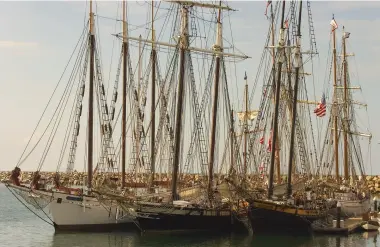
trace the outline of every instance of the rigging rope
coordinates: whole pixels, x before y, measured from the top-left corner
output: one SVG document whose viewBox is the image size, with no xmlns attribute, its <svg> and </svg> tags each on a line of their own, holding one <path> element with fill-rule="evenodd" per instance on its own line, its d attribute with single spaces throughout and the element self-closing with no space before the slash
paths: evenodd
<svg viewBox="0 0 380 247">
<path fill-rule="evenodd" d="M 53 91 L 52 95 L 51 95 L 45 108 L 29 140 L 16 165 L 16 167 L 20 167 L 31 154 L 35 149 L 39 143 L 42 139 L 45 133 L 49 127 L 51 122 L 52 122 L 53 118 L 51 118 L 46 128 L 41 136 L 37 142 L 33 147 L 29 153 L 22 159 L 24 154 L 26 151 L 38 127 L 55 93 L 71 61 L 72 57 L 73 57 L 78 46 L 80 42 L 86 33 L 87 27 L 85 26 L 79 39 L 75 46 L 74 50 L 70 56 L 69 60 L 66 65 L 62 74 L 56 86 Z M 58 109 L 58 105 L 56 109 L 57 110 Z"/>
</svg>

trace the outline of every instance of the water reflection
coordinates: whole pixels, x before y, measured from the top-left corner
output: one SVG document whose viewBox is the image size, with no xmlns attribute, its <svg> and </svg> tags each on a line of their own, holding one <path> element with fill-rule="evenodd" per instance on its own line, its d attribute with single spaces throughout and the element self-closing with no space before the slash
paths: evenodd
<svg viewBox="0 0 380 247">
<path fill-rule="evenodd" d="M 301 237 L 281 235 L 256 235 L 252 236 L 231 234 L 231 235 L 206 234 L 202 233 L 146 233 L 143 235 L 123 233 L 103 234 L 54 234 L 52 237 L 52 247 L 65 247 L 69 246 L 76 247 L 256 247 L 263 247 L 268 246 L 273 247 L 277 246 L 286 247 L 351 247 L 376 246 L 378 234 L 374 233 L 355 234 L 347 237 L 327 236 L 317 236 Z"/>
<path fill-rule="evenodd" d="M 367 246 L 369 246 L 378 247 L 377 242 L 378 234 L 380 234 L 376 231 L 372 231 L 374 232 L 366 232 L 362 234 L 363 238 L 367 240 Z"/>
</svg>

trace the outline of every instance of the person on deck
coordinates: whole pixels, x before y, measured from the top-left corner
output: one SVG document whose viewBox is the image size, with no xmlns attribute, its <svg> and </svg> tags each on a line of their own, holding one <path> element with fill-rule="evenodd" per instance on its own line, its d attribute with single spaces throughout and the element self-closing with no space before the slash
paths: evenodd
<svg viewBox="0 0 380 247">
<path fill-rule="evenodd" d="M 14 171 L 13 169 L 10 177 L 10 179 L 14 185 L 19 186 L 21 186 L 20 182 L 19 177 L 21 173 L 21 169 L 19 167 L 15 167 Z"/>
</svg>

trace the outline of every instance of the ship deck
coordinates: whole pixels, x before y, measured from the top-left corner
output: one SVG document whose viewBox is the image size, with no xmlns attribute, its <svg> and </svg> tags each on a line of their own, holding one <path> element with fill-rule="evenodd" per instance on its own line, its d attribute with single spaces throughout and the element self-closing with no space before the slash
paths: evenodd
<svg viewBox="0 0 380 247">
<path fill-rule="evenodd" d="M 317 233 L 326 234 L 337 234 L 346 235 L 362 230 L 361 226 L 363 225 L 364 221 L 360 218 L 349 218 L 345 220 L 344 221 L 344 227 L 337 228 L 332 226 L 312 226 L 312 228 L 313 232 Z"/>
</svg>

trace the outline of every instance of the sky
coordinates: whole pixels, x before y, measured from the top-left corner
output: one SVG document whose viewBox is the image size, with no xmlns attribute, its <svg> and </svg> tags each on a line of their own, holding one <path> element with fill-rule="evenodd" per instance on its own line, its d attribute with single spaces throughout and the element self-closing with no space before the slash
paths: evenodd
<svg viewBox="0 0 380 247">
<path fill-rule="evenodd" d="M 0 170 L 10 170 L 14 168 L 54 88 L 83 29 L 84 21 L 88 14 L 86 1 L 44 1 L 34 2 L 0 1 L 0 89 L 0 100 L 2 121 L 0 121 Z M 380 174 L 378 162 L 380 158 L 380 131 L 377 127 L 380 123 L 380 117 L 377 110 L 380 90 L 377 73 L 380 63 L 380 33 L 376 31 L 380 24 L 379 14 L 380 2 L 348 1 L 311 1 L 312 11 L 319 57 L 315 62 L 314 75 L 316 87 L 315 100 L 318 101 L 325 86 L 324 82 L 330 38 L 330 23 L 333 13 L 341 31 L 343 24 L 350 35 L 347 50 L 356 54 L 350 60 L 354 73 L 351 77 L 352 83 L 362 87 L 357 100 L 368 104 L 369 127 L 367 119 L 362 119 L 364 133 L 367 127 L 373 135 L 370 154 L 364 147 L 363 152 L 367 173 Z M 249 80 L 253 81 L 266 38 L 268 26 L 268 21 L 264 15 L 266 2 L 262 1 L 233 1 L 228 4 L 239 11 L 230 14 L 235 46 L 252 58 L 238 64 L 238 77 L 248 71 Z M 110 35 L 122 31 L 115 28 L 115 21 L 99 20 L 99 28 L 103 35 L 101 39 L 103 62 L 106 66 L 104 74 L 107 77 L 114 38 Z M 138 25 L 146 22 L 146 11 L 141 11 L 144 1 L 129 1 L 128 17 L 130 24 Z M 115 18 L 117 3 L 109 1 L 101 1 L 97 4 L 96 15 Z M 39 161 L 40 155 L 34 155 L 21 168 L 25 170 L 35 170 Z M 42 170 L 56 170 L 56 165 L 54 159 L 48 159 Z M 242 95 L 244 82 L 241 77 L 238 87 L 232 89 L 232 95 Z M 61 143 L 57 142 L 58 147 L 52 156 L 58 156 Z M 44 125 L 49 120 L 47 116 L 43 121 Z M 239 107 L 242 102 L 237 102 L 235 107 Z M 140 35 L 134 31 L 133 36 Z M 305 20 L 303 26 L 308 26 Z M 62 131 L 57 134 L 63 136 Z M 367 158 L 371 153 L 371 159 Z"/>
</svg>

